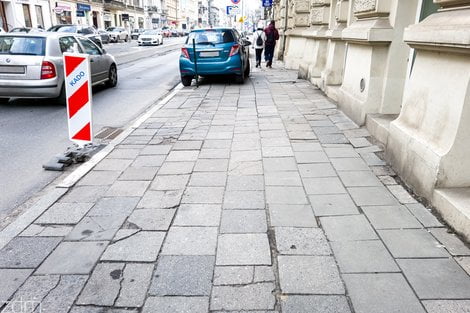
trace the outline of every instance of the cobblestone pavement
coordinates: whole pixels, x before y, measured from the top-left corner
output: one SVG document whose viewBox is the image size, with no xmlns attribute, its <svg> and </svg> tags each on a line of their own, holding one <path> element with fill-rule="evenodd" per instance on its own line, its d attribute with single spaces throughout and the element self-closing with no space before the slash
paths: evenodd
<svg viewBox="0 0 470 313">
<path fill-rule="evenodd" d="M 367 141 L 368 131 L 356 126 L 316 89 L 306 82 L 297 80 L 296 73 L 278 68 L 271 71 L 256 71 L 243 86 L 219 83 L 184 89 L 136 130 L 63 197 L 0 251 L 0 300 L 11 300 L 2 312 L 12 312 L 12 305 L 28 300 L 28 305 L 44 312 L 99 313 L 141 312 L 146 313 L 214 312 L 363 313 L 470 313 L 470 250 L 393 179 L 393 173 L 376 154 L 381 149 Z"/>
</svg>

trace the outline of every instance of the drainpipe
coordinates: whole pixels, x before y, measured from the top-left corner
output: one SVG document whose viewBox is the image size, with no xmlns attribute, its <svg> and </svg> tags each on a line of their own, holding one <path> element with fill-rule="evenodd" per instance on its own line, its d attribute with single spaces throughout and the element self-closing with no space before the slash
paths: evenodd
<svg viewBox="0 0 470 313">
<path fill-rule="evenodd" d="M 286 48 L 286 32 L 288 28 L 288 18 L 289 0 L 285 0 L 286 9 L 285 10 L 285 21 L 283 37 L 283 43 L 282 47 L 281 60 L 284 60 L 284 55 Z"/>
</svg>

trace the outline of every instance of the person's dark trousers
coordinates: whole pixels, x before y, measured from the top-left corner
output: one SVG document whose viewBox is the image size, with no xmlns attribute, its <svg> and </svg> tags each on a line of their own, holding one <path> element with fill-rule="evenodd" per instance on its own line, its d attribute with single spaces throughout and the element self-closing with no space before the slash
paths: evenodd
<svg viewBox="0 0 470 313">
<path fill-rule="evenodd" d="M 256 55 L 256 67 L 261 66 L 261 61 L 263 49 L 262 48 L 260 49 L 255 49 Z"/>
<path fill-rule="evenodd" d="M 265 59 L 267 63 L 266 66 L 271 68 L 273 59 L 274 54 L 274 50 L 275 46 L 273 45 L 266 45 L 265 48 Z"/>
</svg>

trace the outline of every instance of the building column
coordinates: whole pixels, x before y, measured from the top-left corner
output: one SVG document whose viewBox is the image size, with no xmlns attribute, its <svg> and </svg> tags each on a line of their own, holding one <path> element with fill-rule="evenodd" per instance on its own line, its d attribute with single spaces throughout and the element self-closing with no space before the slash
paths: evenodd
<svg viewBox="0 0 470 313">
<path fill-rule="evenodd" d="M 416 50 L 416 55 L 409 80 L 406 86 L 403 99 L 403 108 L 398 118 L 390 124 L 390 130 L 387 147 L 387 157 L 395 169 L 408 184 L 412 186 L 417 193 L 429 199 L 436 196 L 435 189 L 470 187 L 470 45 L 470 0 L 433 0 L 442 7 L 438 12 L 431 15 L 420 23 L 407 28 L 404 35 L 404 41 Z M 470 227 L 466 234 L 470 239 Z M 468 201 L 465 207 L 468 211 Z M 467 214 L 467 227 L 469 219 Z"/>
<path fill-rule="evenodd" d="M 396 0 L 353 0 L 353 10 L 354 16 L 357 20 L 350 24 L 342 33 L 343 40 L 348 41 L 348 47 L 343 80 L 338 99 L 340 107 L 359 125 L 363 125 L 366 119 L 366 115 L 371 113 L 388 114 L 399 114 L 406 74 L 409 51 L 409 47 L 403 42 L 403 29 L 414 22 L 419 0 L 400 1 Z"/>
<path fill-rule="evenodd" d="M 338 100 L 338 90 L 342 82 L 342 79 L 344 67 L 344 62 L 346 47 L 345 43 L 342 39 L 342 33 L 346 26 L 348 18 L 349 0 L 332 0 L 331 6 L 332 8 L 330 14 L 330 25 L 329 29 L 326 33 L 326 37 L 328 38 L 328 48 L 326 64 L 324 69 L 321 74 L 321 79 L 320 88 L 331 98 Z"/>
<path fill-rule="evenodd" d="M 304 51 L 304 56 L 301 64 L 299 68 L 299 78 L 304 78 L 310 80 L 313 84 L 318 85 L 320 84 L 321 74 L 325 67 L 326 63 L 328 42 L 327 33 L 330 17 L 330 0 L 311 0 L 310 19 L 310 28 L 303 33 L 307 39 Z"/>
</svg>

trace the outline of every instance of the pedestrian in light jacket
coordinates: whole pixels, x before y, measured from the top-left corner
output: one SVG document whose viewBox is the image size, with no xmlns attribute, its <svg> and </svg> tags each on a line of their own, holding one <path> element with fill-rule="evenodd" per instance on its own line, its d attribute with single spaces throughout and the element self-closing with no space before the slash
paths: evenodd
<svg viewBox="0 0 470 313">
<path fill-rule="evenodd" d="M 265 48 L 265 59 L 267 63 L 266 66 L 270 68 L 272 68 L 272 63 L 274 55 L 274 51 L 277 39 L 278 41 L 279 39 L 279 33 L 277 29 L 275 27 L 275 21 L 271 21 L 269 25 L 264 31 L 266 35 Z"/>
<path fill-rule="evenodd" d="M 265 47 L 266 37 L 266 35 L 264 31 L 262 26 L 259 26 L 257 30 L 255 32 L 253 36 L 254 48 L 255 48 L 256 56 L 256 68 L 261 67 L 261 63 L 262 53 Z"/>
</svg>

